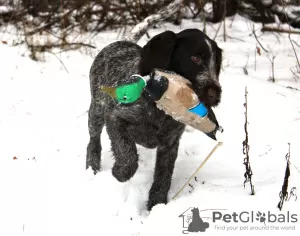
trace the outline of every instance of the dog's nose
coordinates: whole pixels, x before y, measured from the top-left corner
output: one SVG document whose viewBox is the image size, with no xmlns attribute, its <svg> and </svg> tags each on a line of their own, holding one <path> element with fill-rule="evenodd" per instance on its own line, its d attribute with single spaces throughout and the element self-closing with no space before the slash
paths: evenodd
<svg viewBox="0 0 300 236">
<path fill-rule="evenodd" d="M 205 105 L 210 107 L 214 107 L 218 105 L 221 99 L 222 88 L 221 87 L 218 81 L 210 78 L 211 77 L 205 78 L 207 79 L 200 78 L 195 81 L 194 80 L 193 87 L 194 91 L 196 92 L 198 96 L 200 101 L 204 102 Z"/>
<path fill-rule="evenodd" d="M 207 101 L 210 106 L 214 106 L 214 105 L 219 103 L 220 101 L 220 95 L 216 89 L 210 88 L 209 88 L 206 95 L 207 97 Z"/>
<path fill-rule="evenodd" d="M 208 94 L 207 94 L 209 98 L 213 99 L 217 97 L 217 94 L 215 90 L 210 88 L 208 90 Z"/>
<path fill-rule="evenodd" d="M 209 88 L 207 92 L 207 98 L 210 105 L 215 103 L 217 99 L 217 93 L 214 89 L 210 88 Z"/>
</svg>

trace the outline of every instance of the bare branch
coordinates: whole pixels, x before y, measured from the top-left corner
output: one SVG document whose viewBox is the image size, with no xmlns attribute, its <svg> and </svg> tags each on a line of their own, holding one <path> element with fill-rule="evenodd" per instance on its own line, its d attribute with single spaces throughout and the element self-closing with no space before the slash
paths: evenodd
<svg viewBox="0 0 300 236">
<path fill-rule="evenodd" d="M 66 71 L 68 73 L 69 73 L 68 69 L 66 67 L 59 57 L 55 54 L 51 52 L 48 52 L 51 54 L 55 56 L 59 61 L 62 65 Z"/>
<path fill-rule="evenodd" d="M 290 143 L 288 143 L 289 147 L 288 151 L 285 157 L 286 157 L 286 162 L 287 160 L 285 175 L 283 183 L 281 192 L 279 193 L 280 199 L 280 200 L 277 206 L 281 212 L 281 209 L 282 211 L 284 201 L 287 201 L 288 199 L 288 188 L 290 173 Z"/>
<path fill-rule="evenodd" d="M 128 35 L 123 39 L 129 41 L 136 42 L 145 34 L 150 27 L 160 22 L 169 17 L 180 9 L 182 2 L 182 0 L 174 0 L 174 1 L 160 11 L 156 14 L 151 15 L 146 18 L 132 29 L 129 35 Z"/>
<path fill-rule="evenodd" d="M 270 27 L 266 26 L 265 26 L 260 30 L 263 32 L 276 32 L 281 33 L 296 34 L 300 34 L 300 31 L 287 30 L 283 29 Z"/>
<path fill-rule="evenodd" d="M 263 50 L 268 53 L 268 50 L 265 49 L 258 39 L 256 33 L 255 32 L 255 28 L 253 23 L 252 33 L 254 34 L 256 40 Z"/>
<path fill-rule="evenodd" d="M 253 174 L 250 163 L 249 150 L 250 149 L 248 137 L 248 108 L 247 110 L 248 104 L 248 98 L 247 100 L 248 95 L 247 86 L 245 89 L 245 101 L 244 106 L 246 110 L 245 113 L 245 121 L 244 128 L 246 137 L 242 144 L 243 144 L 243 154 L 245 155 L 244 159 L 244 163 L 246 170 L 244 174 L 245 179 L 244 183 L 244 187 L 247 182 L 249 182 L 251 190 L 251 195 L 255 195 L 255 191 L 254 186 L 252 183 L 252 176 Z"/>
</svg>

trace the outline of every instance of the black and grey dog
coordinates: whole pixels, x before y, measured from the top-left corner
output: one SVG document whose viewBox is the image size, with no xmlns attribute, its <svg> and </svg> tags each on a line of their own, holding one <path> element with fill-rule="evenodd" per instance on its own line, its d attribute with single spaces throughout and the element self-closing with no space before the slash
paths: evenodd
<svg viewBox="0 0 300 236">
<path fill-rule="evenodd" d="M 100 170 L 101 152 L 100 134 L 105 124 L 111 143 L 111 147 L 115 161 L 112 171 L 113 176 L 120 182 L 124 182 L 130 179 L 135 173 L 138 167 L 138 157 L 136 143 L 150 149 L 157 148 L 157 153 L 154 180 L 150 192 L 147 206 L 149 211 L 155 205 L 161 203 L 167 203 L 167 197 L 171 182 L 174 166 L 177 156 L 180 138 L 184 131 L 185 125 L 175 120 L 157 108 L 155 103 L 145 93 L 135 104 L 119 104 L 108 95 L 100 90 L 99 86 L 117 86 L 129 82 L 132 74 L 148 75 L 156 68 L 176 72 L 191 81 L 194 90 L 200 99 L 210 108 L 219 104 L 221 97 L 221 88 L 218 77 L 220 72 L 222 57 L 222 51 L 215 42 L 198 29 L 186 29 L 177 34 L 170 31 L 166 31 L 153 37 L 143 48 L 132 42 L 126 41 L 117 41 L 105 47 L 96 57 L 90 70 L 91 101 L 89 112 L 89 129 L 90 139 L 87 149 L 86 169 L 90 167 L 96 172 Z"/>
</svg>

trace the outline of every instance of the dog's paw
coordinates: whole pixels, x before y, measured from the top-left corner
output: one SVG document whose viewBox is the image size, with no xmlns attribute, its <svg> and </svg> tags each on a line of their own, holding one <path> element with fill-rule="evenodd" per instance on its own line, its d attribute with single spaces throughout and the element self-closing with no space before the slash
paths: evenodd
<svg viewBox="0 0 300 236">
<path fill-rule="evenodd" d="M 94 154 L 90 154 L 87 159 L 86 164 L 86 169 L 87 169 L 91 168 L 93 171 L 94 175 L 95 175 L 99 172 L 101 167 L 99 157 L 98 159 L 98 155 L 93 153 Z"/>
<path fill-rule="evenodd" d="M 149 197 L 147 204 L 147 210 L 150 211 L 151 211 L 151 210 L 155 205 L 160 204 L 167 204 L 167 195 L 165 194 L 163 194 L 159 192 L 154 192 L 150 190 Z"/>
<path fill-rule="evenodd" d="M 95 174 L 96 174 L 100 171 L 101 163 L 101 159 L 100 155 L 101 150 L 100 143 L 96 142 L 90 142 L 88 145 L 87 149 L 86 164 L 86 169 L 87 169 L 91 167 L 94 173 Z"/>
<path fill-rule="evenodd" d="M 117 163 L 115 163 L 112 169 L 112 173 L 115 178 L 120 182 L 125 182 L 131 178 L 135 173 L 138 167 L 138 163 L 136 162 L 129 165 L 121 165 Z"/>
<path fill-rule="evenodd" d="M 211 107 L 217 106 L 220 103 L 222 90 L 220 84 L 219 86 L 218 82 L 212 80 L 209 80 L 205 81 L 205 84 L 197 85 L 195 89 L 196 92 L 200 100 L 200 101 L 204 102 L 205 105 Z"/>
</svg>

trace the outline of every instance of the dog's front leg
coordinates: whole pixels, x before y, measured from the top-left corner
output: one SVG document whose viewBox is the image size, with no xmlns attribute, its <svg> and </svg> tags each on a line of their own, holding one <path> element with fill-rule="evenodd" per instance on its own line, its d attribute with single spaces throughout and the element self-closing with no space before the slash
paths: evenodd
<svg viewBox="0 0 300 236">
<path fill-rule="evenodd" d="M 167 204 L 167 198 L 168 192 L 170 188 L 171 182 L 174 166 L 177 156 L 179 141 L 178 141 L 171 146 L 166 145 L 157 147 L 157 152 L 156 164 L 155 168 L 154 181 L 150 190 L 149 194 L 149 198 L 148 202 L 147 207 L 149 211 L 157 204 L 162 203 Z"/>
<path fill-rule="evenodd" d="M 167 200 L 168 192 L 170 188 L 175 162 L 177 158 L 180 138 L 184 130 L 185 125 L 177 125 L 177 127 L 170 128 L 168 133 L 168 127 L 164 133 L 163 141 L 157 148 L 157 152 L 156 163 L 155 167 L 154 180 L 151 188 L 149 193 L 149 197 L 147 207 L 149 211 L 157 204 L 162 203 L 166 204 Z"/>
<path fill-rule="evenodd" d="M 135 173 L 138 167 L 138 157 L 136 145 L 134 141 L 130 137 L 127 132 L 126 128 L 126 124 L 118 117 L 113 116 L 106 124 L 107 132 L 111 141 L 111 145 L 113 154 L 115 159 L 115 162 L 112 171 L 113 176 L 120 182 L 124 182 L 130 179 Z"/>
</svg>

